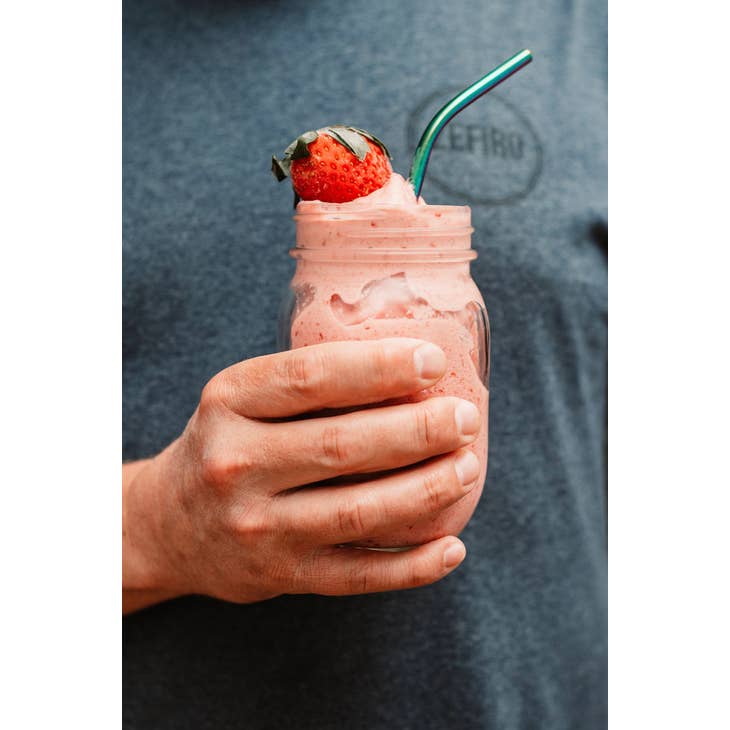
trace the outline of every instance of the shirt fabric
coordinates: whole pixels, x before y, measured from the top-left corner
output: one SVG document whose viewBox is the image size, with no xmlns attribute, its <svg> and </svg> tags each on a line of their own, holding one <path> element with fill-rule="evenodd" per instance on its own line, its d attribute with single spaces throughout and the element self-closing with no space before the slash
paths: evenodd
<svg viewBox="0 0 730 730">
<path fill-rule="evenodd" d="M 437 143 L 422 192 L 428 203 L 471 205 L 477 258 L 471 271 L 487 302 L 492 334 L 489 467 L 484 496 L 462 536 L 469 552 L 463 565 L 438 584 L 416 590 L 354 597 L 287 596 L 251 605 L 235 605 L 204 597 L 185 597 L 124 618 L 124 727 L 133 729 L 278 728 L 371 730 L 381 728 L 597 729 L 606 725 L 606 653 L 605 454 L 607 314 L 606 105 L 606 7 L 602 0 L 482 2 L 475 0 L 371 0 L 364 4 L 325 0 L 124 0 L 124 282 L 123 457 L 129 460 L 153 455 L 181 433 L 208 378 L 236 361 L 275 351 L 277 309 L 294 268 L 286 250 L 293 244 L 291 191 L 273 181 L 268 165 L 298 133 L 329 124 L 352 124 L 377 134 L 391 149 L 395 169 L 406 176 L 416 142 L 431 115 L 454 94 L 523 47 L 532 48 L 535 62 L 453 120 Z"/>
</svg>

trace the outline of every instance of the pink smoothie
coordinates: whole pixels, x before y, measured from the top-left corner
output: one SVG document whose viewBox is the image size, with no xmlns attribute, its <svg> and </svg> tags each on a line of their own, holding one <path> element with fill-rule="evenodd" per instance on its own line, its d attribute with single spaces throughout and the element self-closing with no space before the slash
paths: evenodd
<svg viewBox="0 0 730 730">
<path fill-rule="evenodd" d="M 292 254 L 299 260 L 292 285 L 297 297 L 291 324 L 291 347 L 299 347 L 327 341 L 410 337 L 428 340 L 440 346 L 447 355 L 448 367 L 445 377 L 432 388 L 421 392 L 412 401 L 435 395 L 459 396 L 478 405 L 484 424 L 477 441 L 471 447 L 482 466 L 478 487 L 435 519 L 406 526 L 395 534 L 377 535 L 367 544 L 382 546 L 413 545 L 448 534 L 458 534 L 469 520 L 481 495 L 487 464 L 487 418 L 488 414 L 486 316 L 482 298 L 469 273 L 469 261 L 476 256 L 470 249 L 470 208 L 457 206 L 430 206 L 415 197 L 412 187 L 399 175 L 394 173 L 387 185 L 370 195 L 344 204 L 301 201 L 296 209 L 297 247 Z"/>
</svg>

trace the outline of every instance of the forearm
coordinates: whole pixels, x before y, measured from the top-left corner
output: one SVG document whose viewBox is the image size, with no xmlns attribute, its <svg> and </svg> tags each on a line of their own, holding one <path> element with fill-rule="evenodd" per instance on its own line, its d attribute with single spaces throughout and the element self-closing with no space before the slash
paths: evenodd
<svg viewBox="0 0 730 730">
<path fill-rule="evenodd" d="M 130 540 L 129 533 L 130 526 L 129 521 L 131 517 L 128 509 L 130 489 L 135 479 L 152 464 L 152 459 L 147 459 L 123 464 L 122 469 L 123 504 L 122 508 L 123 522 L 123 573 L 122 577 L 123 589 L 123 613 L 126 614 L 168 600 L 177 596 L 177 592 L 158 586 L 152 572 L 145 568 L 145 560 L 138 545 L 133 545 Z"/>
</svg>

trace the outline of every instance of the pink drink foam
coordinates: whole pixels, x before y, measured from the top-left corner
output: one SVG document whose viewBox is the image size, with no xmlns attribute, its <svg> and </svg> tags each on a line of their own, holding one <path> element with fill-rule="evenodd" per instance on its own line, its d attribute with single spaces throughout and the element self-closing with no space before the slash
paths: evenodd
<svg viewBox="0 0 730 730">
<path fill-rule="evenodd" d="M 307 252 L 300 256 L 292 285 L 299 296 L 291 327 L 292 348 L 330 341 L 379 339 L 389 337 L 407 337 L 428 340 L 442 347 L 449 363 L 445 376 L 434 386 L 409 399 L 419 400 L 432 396 L 457 396 L 475 403 L 482 413 L 483 429 L 471 448 L 480 460 L 481 470 L 478 487 L 434 520 L 423 520 L 394 534 L 375 536 L 370 545 L 397 546 L 418 544 L 448 534 L 458 534 L 469 520 L 481 494 L 487 463 L 487 432 L 488 392 L 480 375 L 479 318 L 483 300 L 469 274 L 470 212 L 468 207 L 430 206 L 415 197 L 412 187 L 399 175 L 394 173 L 387 185 L 370 195 L 342 205 L 303 200 L 297 207 L 297 247 Z"/>
</svg>

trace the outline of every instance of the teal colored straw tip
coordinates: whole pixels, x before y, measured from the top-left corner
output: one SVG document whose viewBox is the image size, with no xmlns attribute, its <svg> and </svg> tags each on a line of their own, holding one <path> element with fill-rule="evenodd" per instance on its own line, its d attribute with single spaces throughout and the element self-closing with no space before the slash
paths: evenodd
<svg viewBox="0 0 730 730">
<path fill-rule="evenodd" d="M 409 178 L 414 188 L 416 195 L 420 195 L 429 158 L 434 144 L 443 127 L 457 114 L 472 103 L 527 65 L 532 61 L 532 54 L 530 50 L 524 49 L 505 61 L 494 69 L 461 92 L 440 109 L 428 124 L 416 148 Z"/>
</svg>

